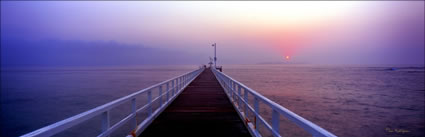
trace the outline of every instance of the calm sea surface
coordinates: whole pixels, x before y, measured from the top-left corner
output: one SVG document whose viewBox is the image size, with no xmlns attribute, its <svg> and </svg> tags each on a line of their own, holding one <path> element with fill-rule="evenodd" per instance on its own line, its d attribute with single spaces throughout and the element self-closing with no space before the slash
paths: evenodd
<svg viewBox="0 0 425 137">
<path fill-rule="evenodd" d="M 281 105 L 339 136 L 425 136 L 424 130 L 424 66 L 329 66 L 307 65 L 223 65 L 224 73 L 225 73 Z M 13 137 L 21 135 L 101 105 L 113 100 L 192 70 L 198 66 L 141 66 L 139 67 L 67 68 L 2 68 L 1 73 L 1 136 Z M 79 126 L 57 136 L 93 136 L 99 133 L 101 124 L 98 117 Z M 280 127 L 284 136 L 309 136 L 304 131 L 283 118 Z M 116 116 L 129 110 L 128 105 L 116 111 Z M 265 115 L 266 119 L 270 119 L 271 113 L 266 109 L 262 109 L 261 113 Z M 125 135 L 129 131 L 122 129 L 112 136 Z M 83 130 L 87 132 L 77 132 Z"/>
</svg>

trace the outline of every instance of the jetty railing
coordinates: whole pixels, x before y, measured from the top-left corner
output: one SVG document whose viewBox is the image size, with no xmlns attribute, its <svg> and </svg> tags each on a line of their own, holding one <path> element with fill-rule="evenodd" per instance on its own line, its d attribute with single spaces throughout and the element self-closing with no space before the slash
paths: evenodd
<svg viewBox="0 0 425 137">
<path fill-rule="evenodd" d="M 253 136 L 262 137 L 261 133 L 259 131 L 259 127 L 261 123 L 271 132 L 273 136 L 277 137 L 281 136 L 279 129 L 280 116 L 282 115 L 294 123 L 308 132 L 315 137 L 336 137 L 335 135 L 322 128 L 315 124 L 305 119 L 291 111 L 280 105 L 272 101 L 260 94 L 254 90 L 248 87 L 227 75 L 212 68 L 212 70 L 221 85 L 226 92 L 229 99 L 232 103 L 234 107 L 237 111 L 241 119 L 245 121 L 244 123 L 248 128 L 250 132 Z M 271 123 L 267 122 L 264 117 L 260 113 L 260 102 L 263 103 L 272 110 L 271 118 Z M 254 100 L 254 106 L 250 106 L 248 96 L 253 96 Z M 254 120 L 249 119 L 249 113 L 254 114 Z"/>
<path fill-rule="evenodd" d="M 75 126 L 81 123 L 91 119 L 96 116 L 101 116 L 101 124 L 99 124 L 102 131 L 97 137 L 103 137 L 108 136 L 120 127 L 130 122 L 131 122 L 131 128 L 134 129 L 128 136 L 136 136 L 140 135 L 147 126 L 182 92 L 204 69 L 203 67 L 198 69 L 184 74 L 149 87 L 100 106 L 55 123 L 39 129 L 24 135 L 21 137 L 41 137 L 52 136 L 58 133 Z M 130 102 L 132 111 L 129 115 L 112 125 L 110 121 L 110 110 L 126 102 Z M 147 104 L 146 104 L 140 108 L 136 108 L 136 96 L 143 94 L 143 93 L 147 93 Z M 141 123 L 137 123 L 136 114 L 141 112 L 147 112 L 147 116 Z M 159 93 L 156 98 L 152 98 L 153 89 L 158 89 Z M 152 106 L 155 101 L 159 101 L 159 107 L 154 110 Z"/>
</svg>

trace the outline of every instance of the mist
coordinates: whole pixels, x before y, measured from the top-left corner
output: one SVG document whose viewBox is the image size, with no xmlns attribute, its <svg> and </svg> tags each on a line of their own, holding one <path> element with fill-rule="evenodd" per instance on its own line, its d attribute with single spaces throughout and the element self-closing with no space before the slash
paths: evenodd
<svg viewBox="0 0 425 137">
<path fill-rule="evenodd" d="M 133 45 L 121 43 L 113 41 L 90 41 L 68 40 L 54 40 L 34 41 L 2 40 L 1 55 L 1 63 L 2 67 L 32 67 L 55 66 L 121 66 L 144 65 L 161 65 L 174 64 L 178 65 L 195 64 L 200 64 L 206 61 L 208 58 L 202 55 L 189 53 L 183 51 L 171 50 L 148 47 L 141 45 Z"/>
<path fill-rule="evenodd" d="M 209 63 L 209 58 L 214 56 L 214 50 L 211 44 L 217 43 L 218 64 L 294 63 L 323 64 L 424 64 L 424 1 L 319 1 L 315 2 L 305 1 L 296 2 L 286 1 L 262 2 L 220 2 L 216 1 L 206 2 L 187 1 L 183 2 L 162 2 L 142 1 L 138 2 L 96 1 L 87 2 L 83 1 L 27 1 L 23 2 L 1 1 L 1 56 L 2 66 L 91 66 L 185 64 L 197 65 Z M 291 59 L 284 59 L 287 55 Z"/>
</svg>

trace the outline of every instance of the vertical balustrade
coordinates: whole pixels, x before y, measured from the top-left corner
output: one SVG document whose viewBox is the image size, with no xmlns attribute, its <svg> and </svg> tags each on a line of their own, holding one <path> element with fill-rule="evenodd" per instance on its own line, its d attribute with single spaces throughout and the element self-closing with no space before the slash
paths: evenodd
<svg viewBox="0 0 425 137">
<path fill-rule="evenodd" d="M 260 114 L 259 110 L 260 112 L 259 107 L 259 100 L 255 95 L 254 98 L 254 104 L 255 118 L 255 126 L 256 132 L 258 132 L 260 119 L 259 118 L 259 112 Z"/>
<path fill-rule="evenodd" d="M 110 125 L 110 115 L 109 110 L 104 112 L 103 111 L 101 118 L 102 116 L 101 120 L 102 119 L 101 131 L 104 132 L 105 132 L 109 129 Z"/>
<path fill-rule="evenodd" d="M 232 81 L 229 79 L 229 83 L 230 89 L 232 100 L 234 100 L 234 96 L 233 87 Z"/>
<path fill-rule="evenodd" d="M 175 85 L 175 80 L 173 78 L 172 83 L 172 97 L 174 97 Z"/>
<path fill-rule="evenodd" d="M 131 101 L 132 116 L 133 115 L 134 115 L 133 119 L 132 117 L 131 128 L 134 129 L 137 127 L 137 123 L 136 114 L 137 116 L 136 109 L 137 111 L 136 106 L 136 98 L 133 98 Z"/>
<path fill-rule="evenodd" d="M 175 80 L 176 83 L 175 87 L 176 86 L 175 94 L 177 94 L 177 93 L 179 89 L 179 80 L 178 82 L 179 78 L 176 78 L 176 82 Z"/>
<path fill-rule="evenodd" d="M 279 136 L 279 120 L 280 122 L 279 118 L 279 114 L 278 111 L 275 110 L 275 108 L 271 108 L 273 109 L 272 112 L 272 128 Z"/>
<path fill-rule="evenodd" d="M 238 93 L 236 93 L 236 89 L 235 82 L 233 81 L 231 81 L 232 85 L 232 92 L 234 96 L 235 99 L 237 99 L 236 95 L 234 95 Z"/>
<path fill-rule="evenodd" d="M 233 100 L 233 95 L 232 88 L 230 80 L 231 79 L 227 79 L 228 90 L 230 94 L 231 99 Z"/>
<path fill-rule="evenodd" d="M 231 91 L 231 87 L 230 82 L 227 78 L 226 81 L 226 83 L 228 91 L 228 92 L 230 95 L 231 98 L 232 96 Z"/>
<path fill-rule="evenodd" d="M 176 78 L 175 81 L 175 88 L 174 95 L 176 95 L 178 91 L 178 78 Z"/>
<path fill-rule="evenodd" d="M 241 112 L 242 110 L 242 100 L 241 102 L 242 98 L 241 91 L 241 87 L 240 86 L 236 84 L 234 84 L 238 86 L 237 87 L 238 91 L 237 89 L 238 93 L 238 97 L 237 95 L 238 101 L 238 108 Z"/>
<path fill-rule="evenodd" d="M 248 104 L 249 106 L 248 97 L 248 92 L 246 88 L 244 88 L 244 102 L 245 100 L 246 104 L 244 104 L 244 112 L 246 116 L 247 118 L 248 116 Z"/>
<path fill-rule="evenodd" d="M 168 103 L 169 100 L 169 82 L 167 82 L 166 85 L 166 99 Z"/>
<path fill-rule="evenodd" d="M 162 92 L 162 86 L 164 85 L 160 85 L 159 88 L 159 100 L 160 108 L 163 104 L 163 102 L 162 97 L 163 99 Z"/>
<path fill-rule="evenodd" d="M 230 88 L 230 84 L 228 79 L 224 78 L 225 83 L 227 91 L 230 97 L 232 96 Z"/>
<path fill-rule="evenodd" d="M 150 90 L 146 93 L 148 94 L 147 97 L 148 109 L 147 107 L 148 111 L 148 116 L 151 116 L 152 114 L 152 90 Z"/>
<path fill-rule="evenodd" d="M 229 95 L 231 96 L 230 91 L 229 81 L 226 79 L 224 79 L 225 87 L 226 88 Z"/>
<path fill-rule="evenodd" d="M 224 89 L 227 95 L 229 95 L 228 88 L 227 89 L 228 85 L 227 87 L 225 80 L 219 75 L 218 76 L 220 77 L 221 83 L 224 87 Z"/>
<path fill-rule="evenodd" d="M 228 83 L 229 90 L 230 96 L 233 102 L 233 100 L 234 100 L 232 88 L 231 80 L 229 79 L 227 79 Z"/>
<path fill-rule="evenodd" d="M 177 90 L 176 93 L 177 95 L 180 89 L 180 87 L 181 77 L 180 77 L 178 78 L 177 79 L 177 84 L 176 82 L 177 86 Z"/>
</svg>

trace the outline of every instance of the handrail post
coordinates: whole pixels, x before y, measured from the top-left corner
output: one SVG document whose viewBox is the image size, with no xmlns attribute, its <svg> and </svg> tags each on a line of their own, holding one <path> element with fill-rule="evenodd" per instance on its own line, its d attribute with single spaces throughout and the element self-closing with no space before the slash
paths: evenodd
<svg viewBox="0 0 425 137">
<path fill-rule="evenodd" d="M 232 98 L 232 100 L 236 99 L 234 97 L 234 91 L 233 82 L 229 79 L 230 90 Z"/>
<path fill-rule="evenodd" d="M 132 113 L 134 116 L 132 121 L 133 121 L 131 124 L 132 129 L 136 129 L 137 125 L 137 119 L 136 118 L 137 114 L 136 110 L 137 112 L 136 105 L 136 98 L 133 98 L 131 101 Z"/>
<path fill-rule="evenodd" d="M 259 110 L 260 112 L 259 107 L 259 101 L 258 97 L 254 96 L 254 104 L 255 118 L 255 128 L 256 132 L 258 132 L 259 126 L 259 122 L 260 122 L 259 118 L 258 114 L 259 116 Z"/>
<path fill-rule="evenodd" d="M 182 87 L 184 87 L 185 83 L 185 74 L 182 78 Z"/>
<path fill-rule="evenodd" d="M 230 96 L 230 92 L 228 82 L 224 77 L 222 77 L 223 81 L 224 84 L 228 95 Z"/>
<path fill-rule="evenodd" d="M 181 77 L 177 78 L 176 84 L 177 88 L 176 94 L 179 92 L 180 88 Z"/>
<path fill-rule="evenodd" d="M 236 89 L 235 82 L 233 81 L 231 81 L 232 87 L 232 92 L 235 99 L 235 94 L 238 94 L 236 93 Z M 237 97 L 236 98 L 237 100 Z"/>
<path fill-rule="evenodd" d="M 161 107 L 163 104 L 162 97 L 163 99 L 162 92 L 162 86 L 164 85 L 160 85 L 159 88 L 159 103 Z"/>
<path fill-rule="evenodd" d="M 279 118 L 279 114 L 278 111 L 274 110 L 276 109 L 272 107 L 273 111 L 272 109 L 272 127 L 274 131 L 278 134 L 279 134 L 279 120 L 280 122 Z"/>
<path fill-rule="evenodd" d="M 225 79 L 228 91 L 232 98 L 231 89 L 230 80 L 229 79 Z"/>
<path fill-rule="evenodd" d="M 232 95 L 231 93 L 230 80 L 231 79 L 225 79 L 225 83 L 226 83 L 229 94 Z"/>
<path fill-rule="evenodd" d="M 176 78 L 176 82 L 175 80 L 176 84 L 176 86 L 175 84 L 176 88 L 175 94 L 177 94 L 179 90 L 179 78 Z"/>
<path fill-rule="evenodd" d="M 241 92 L 241 87 L 238 85 L 236 83 L 235 86 L 237 85 L 238 89 L 237 92 L 238 90 L 238 98 L 237 96 L 238 100 L 238 107 L 242 112 L 242 105 L 241 107 L 242 101 L 241 102 L 242 97 Z"/>
<path fill-rule="evenodd" d="M 244 112 L 247 117 L 248 109 L 248 102 L 249 104 L 248 99 L 248 93 L 246 88 L 244 88 L 244 100 L 246 103 L 244 106 Z"/>
<path fill-rule="evenodd" d="M 230 96 L 229 87 L 227 81 L 224 77 L 220 75 L 224 86 L 226 86 L 223 88 L 225 88 L 228 96 Z"/>
<path fill-rule="evenodd" d="M 167 82 L 166 87 L 166 99 L 168 103 L 169 100 L 169 82 Z"/>
<path fill-rule="evenodd" d="M 172 97 L 174 97 L 174 96 L 175 92 L 174 94 L 175 90 L 175 79 L 173 79 L 172 82 Z"/>
<path fill-rule="evenodd" d="M 150 90 L 149 89 L 147 97 L 148 105 L 148 116 L 151 116 L 152 114 L 152 91 Z"/>
<path fill-rule="evenodd" d="M 102 116 L 102 122 L 101 129 L 102 133 L 107 131 L 109 129 L 110 125 L 110 114 L 108 109 L 107 111 L 103 112 L 101 118 Z"/>
<path fill-rule="evenodd" d="M 176 86 L 175 84 L 176 88 L 175 94 L 177 94 L 179 89 L 179 78 L 176 78 L 176 82 L 175 80 L 176 84 Z"/>
</svg>

